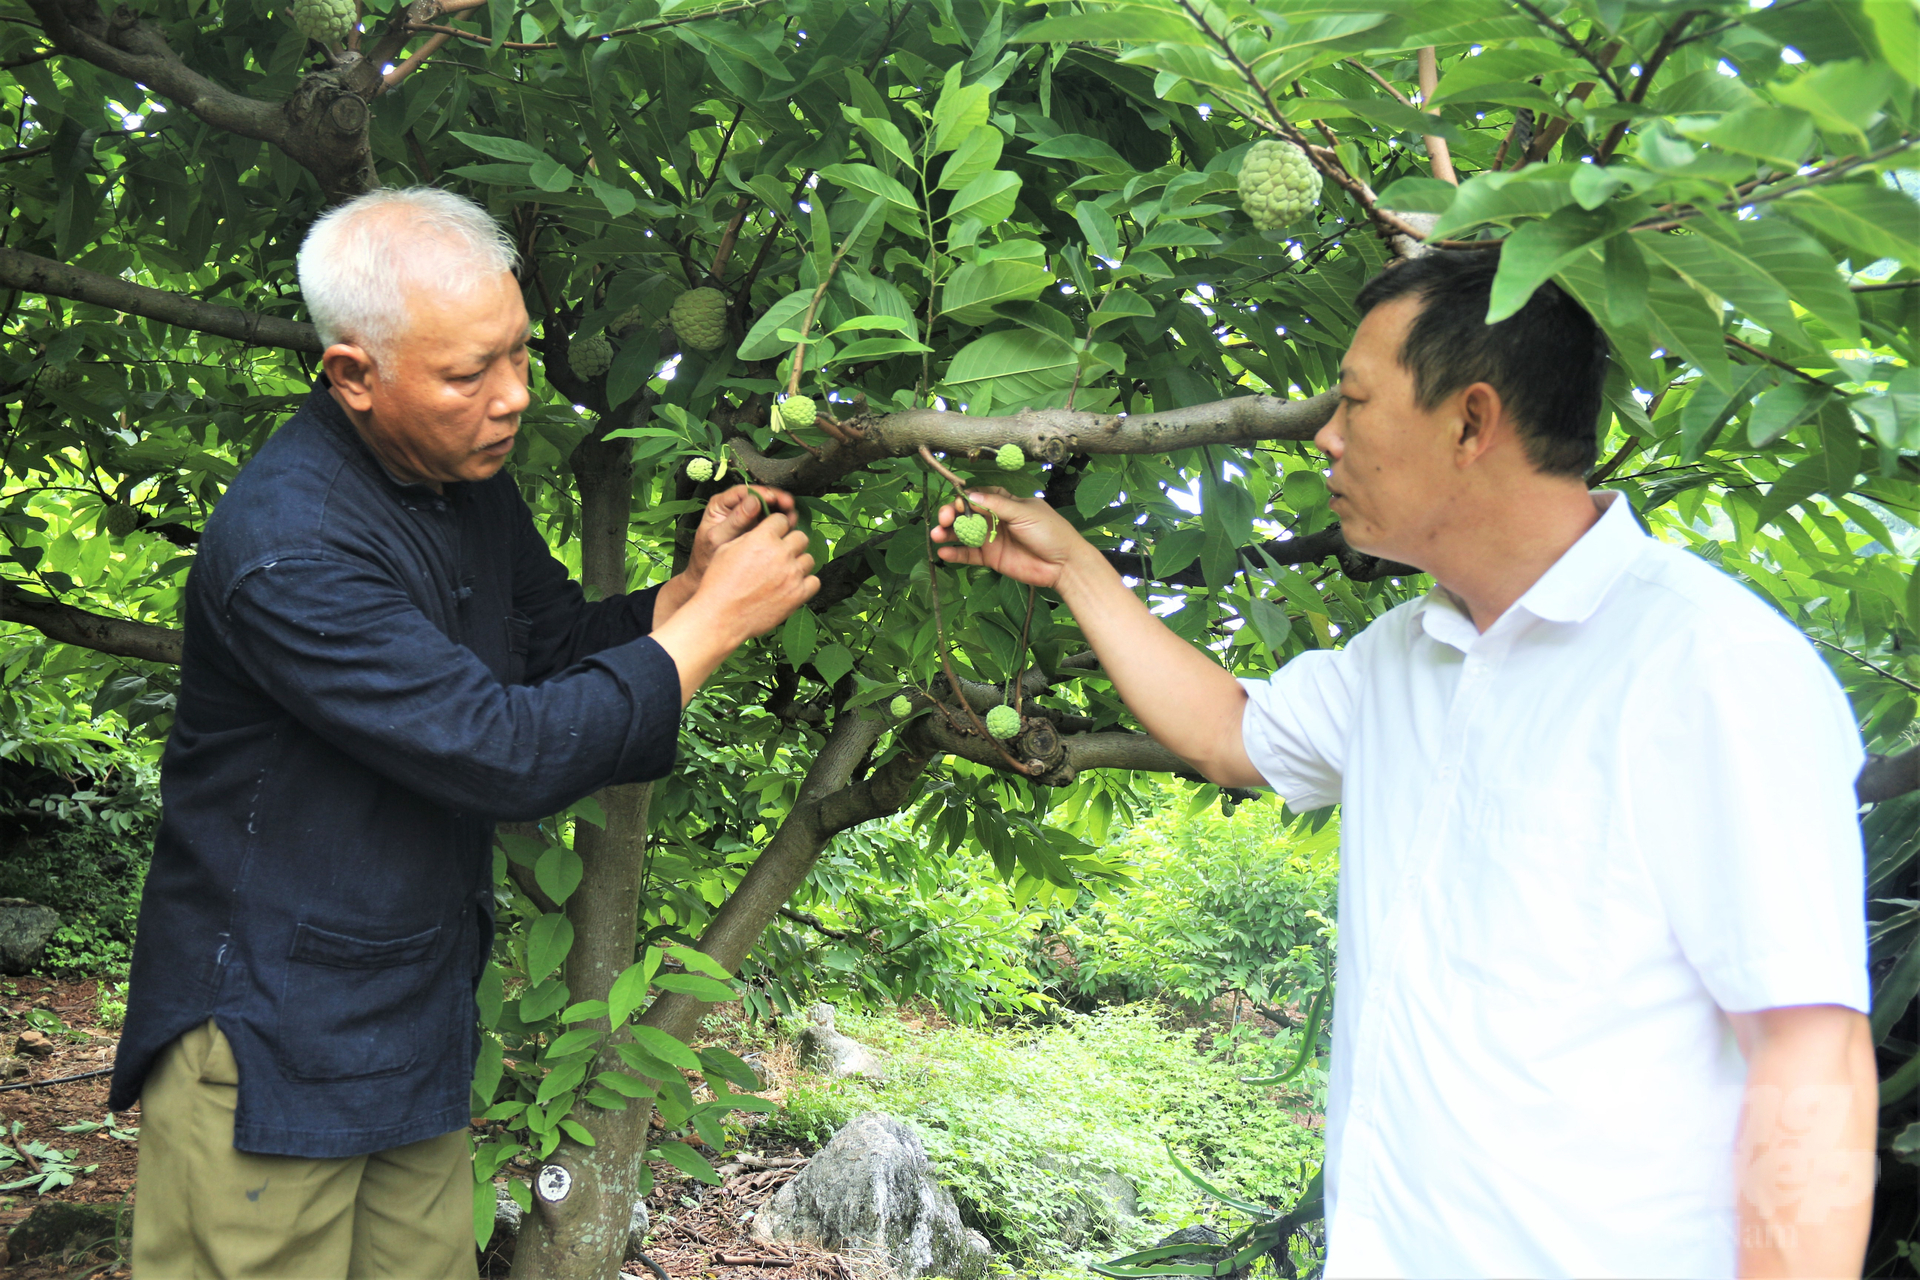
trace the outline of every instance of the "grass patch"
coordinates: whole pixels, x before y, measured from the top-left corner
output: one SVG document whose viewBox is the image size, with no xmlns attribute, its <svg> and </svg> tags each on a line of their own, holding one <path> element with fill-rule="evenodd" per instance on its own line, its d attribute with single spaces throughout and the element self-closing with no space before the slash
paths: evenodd
<svg viewBox="0 0 1920 1280">
<path fill-rule="evenodd" d="M 1238 1081 L 1247 1068 L 1196 1047 L 1197 1030 L 1171 1030 L 1157 1005 L 1133 1003 L 1013 1031 L 958 1027 L 914 1032 L 890 1016 L 841 1012 L 839 1029 L 888 1055 L 889 1076 L 885 1084 L 797 1079 L 787 1091 L 786 1108 L 768 1127 L 819 1144 L 853 1116 L 864 1111 L 884 1111 L 913 1123 L 970 1225 L 984 1232 L 1011 1268 L 1030 1274 L 1084 1273 L 1084 1265 L 1150 1244 L 1175 1227 L 1209 1221 L 1231 1232 L 1245 1220 L 1199 1195 L 1166 1157 L 1169 1142 L 1190 1165 L 1230 1194 L 1290 1208 L 1321 1158 L 1321 1135 L 1308 1123 L 1318 1108 L 1309 1092 L 1256 1089 Z M 1121 1174 L 1138 1194 L 1135 1216 L 1122 1215 L 1101 1187 L 1100 1172 Z"/>
</svg>

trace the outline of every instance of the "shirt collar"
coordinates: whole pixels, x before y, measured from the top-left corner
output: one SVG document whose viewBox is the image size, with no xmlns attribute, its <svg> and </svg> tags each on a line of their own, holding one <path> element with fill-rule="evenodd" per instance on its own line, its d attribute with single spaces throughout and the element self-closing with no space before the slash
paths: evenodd
<svg viewBox="0 0 1920 1280">
<path fill-rule="evenodd" d="M 1614 583 L 1638 555 L 1648 536 L 1639 526 L 1629 504 L 1618 491 L 1599 490 L 1590 495 L 1601 516 L 1513 605 L 1546 622 L 1583 623 L 1593 614 Z M 1465 609 L 1438 583 L 1417 606 L 1423 628 L 1435 639 L 1464 651 L 1480 637 Z"/>
</svg>

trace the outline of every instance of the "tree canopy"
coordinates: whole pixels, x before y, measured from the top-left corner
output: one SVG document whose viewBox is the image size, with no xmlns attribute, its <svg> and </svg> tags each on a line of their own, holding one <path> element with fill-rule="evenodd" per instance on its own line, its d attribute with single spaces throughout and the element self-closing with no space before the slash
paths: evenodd
<svg viewBox="0 0 1920 1280">
<path fill-rule="evenodd" d="M 1920 121 L 1920 12 L 1910 0 L 1577 0 L 1064 0 L 757 0 L 713 9 L 651 0 L 367 0 L 355 35 L 323 48 L 263 4 L 0 0 L 0 187 L 4 187 L 0 592 L 7 671 L 59 680 L 88 711 L 158 734 L 170 718 L 179 596 L 203 522 L 231 477 L 311 386 L 319 343 L 301 308 L 292 261 L 306 227 L 328 205 L 377 184 L 442 184 L 486 202 L 516 239 L 539 367 L 511 467 L 557 553 L 601 593 L 663 579 L 683 560 L 704 497 L 743 475 L 799 494 L 824 584 L 811 606 L 730 662 L 688 713 L 678 774 L 502 838 L 503 895 L 519 924 L 482 999 L 498 1035 L 476 1098 L 500 1129 L 486 1173 L 521 1150 L 575 1170 L 574 1199 L 539 1216 L 525 1266 L 590 1271 L 645 1148 L 647 1104 L 625 1108 L 612 1074 L 731 1066 L 615 1055 L 630 1035 L 688 1038 L 707 994 L 672 958 L 699 955 L 775 994 L 803 980 L 809 876 L 835 834 L 906 812 L 864 836 L 871 875 L 911 877 L 966 851 L 990 859 L 1024 904 L 1063 901 L 1111 870 L 1099 851 L 1139 772 L 1184 768 L 1132 725 L 1058 603 L 987 574 L 932 565 L 925 524 L 958 474 L 1046 495 L 1151 596 L 1171 627 L 1247 676 L 1343 639 L 1429 584 L 1342 542 L 1310 438 L 1327 417 L 1361 282 L 1397 258 L 1436 247 L 1499 255 L 1494 319 L 1551 278 L 1589 307 L 1614 343 L 1600 468 L 1652 529 L 1745 581 L 1819 644 L 1852 698 L 1871 751 L 1863 800 L 1920 788 L 1913 734 L 1920 639 L 1920 375 L 1913 366 L 1920 255 L 1914 144 Z M 1259 231 L 1235 193 L 1240 161 L 1261 138 L 1301 146 L 1324 178 L 1319 205 L 1292 226 Z M 726 336 L 702 351 L 667 323 L 674 300 L 700 286 L 724 295 Z M 813 427 L 775 430 L 777 402 L 804 393 L 820 406 Z M 1011 701 L 1024 718 L 1009 742 L 985 734 L 980 717 Z M 634 960 L 636 934 L 691 950 Z M 1003 472 L 994 454 L 1011 442 L 1026 464 Z M 609 360 L 569 359 L 602 340 Z"/>
</svg>

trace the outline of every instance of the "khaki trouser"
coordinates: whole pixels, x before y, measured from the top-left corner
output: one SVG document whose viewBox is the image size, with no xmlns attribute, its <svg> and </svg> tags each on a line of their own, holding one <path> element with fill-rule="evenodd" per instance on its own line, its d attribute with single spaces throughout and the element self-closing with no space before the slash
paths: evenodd
<svg viewBox="0 0 1920 1280">
<path fill-rule="evenodd" d="M 235 1059 L 225 1037 L 211 1020 L 168 1046 L 143 1088 L 133 1235 L 133 1274 L 140 1280 L 337 1280 L 383 1277 L 398 1280 L 472 1280 L 476 1275 L 470 1142 L 464 1130 L 369 1155 L 334 1160 L 248 1154 L 232 1147 L 237 1078 Z"/>
</svg>

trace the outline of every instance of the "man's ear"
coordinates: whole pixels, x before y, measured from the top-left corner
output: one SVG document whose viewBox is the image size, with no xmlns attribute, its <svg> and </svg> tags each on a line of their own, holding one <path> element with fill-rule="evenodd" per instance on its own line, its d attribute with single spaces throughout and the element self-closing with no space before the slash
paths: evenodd
<svg viewBox="0 0 1920 1280">
<path fill-rule="evenodd" d="M 1487 382 L 1475 382 L 1457 393 L 1457 436 L 1455 446 L 1456 461 L 1463 466 L 1478 460 L 1512 434 L 1513 427 L 1505 412 L 1500 393 Z"/>
<path fill-rule="evenodd" d="M 336 393 L 350 408 L 360 412 L 369 411 L 372 402 L 371 381 L 374 375 L 374 365 L 371 357 L 362 347 L 347 343 L 336 343 L 326 349 L 322 356 L 322 368 Z"/>
</svg>

